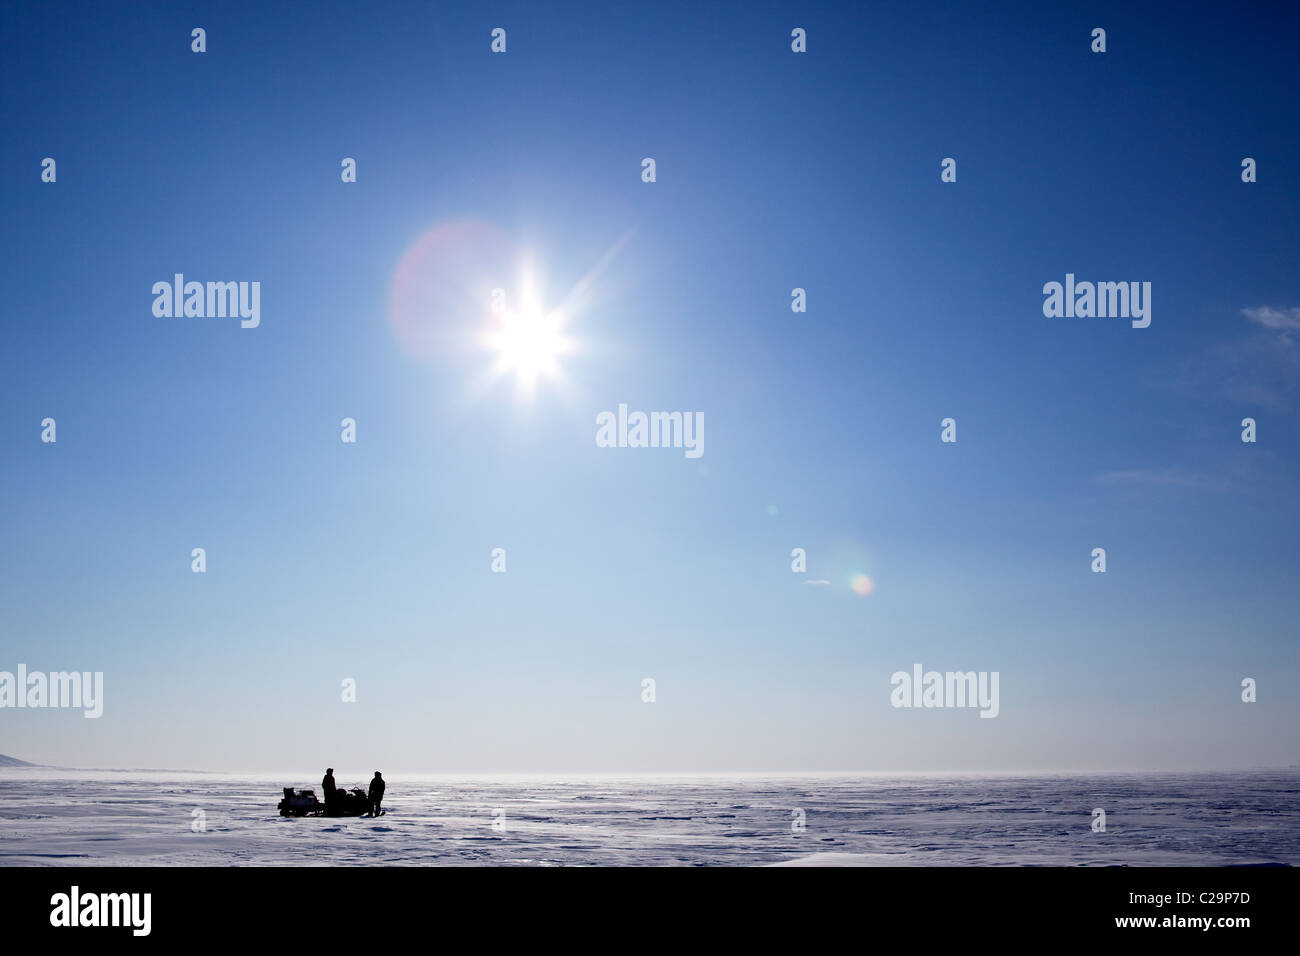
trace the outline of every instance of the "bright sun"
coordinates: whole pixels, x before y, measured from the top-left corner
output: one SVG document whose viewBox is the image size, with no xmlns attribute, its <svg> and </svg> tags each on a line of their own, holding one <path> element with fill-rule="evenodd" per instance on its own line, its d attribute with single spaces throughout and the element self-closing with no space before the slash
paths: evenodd
<svg viewBox="0 0 1300 956">
<path fill-rule="evenodd" d="M 512 375 L 521 391 L 529 394 L 541 380 L 561 378 L 560 358 L 575 350 L 574 342 L 563 334 L 569 315 L 564 307 L 547 310 L 541 305 L 543 300 L 534 271 L 530 266 L 525 266 L 518 285 L 518 297 L 512 300 L 502 289 L 499 302 L 494 295 L 494 313 L 490 330 L 485 338 L 485 346 L 495 355 L 494 378 Z"/>
<path fill-rule="evenodd" d="M 497 371 L 502 374 L 513 373 L 520 386 L 531 387 L 540 379 L 554 377 L 559 373 L 558 357 L 569 351 L 570 343 L 562 334 L 563 315 L 557 310 L 544 315 L 531 311 L 523 313 L 507 312 L 501 315 L 499 328 L 489 336 L 488 345 L 497 354 Z"/>
</svg>

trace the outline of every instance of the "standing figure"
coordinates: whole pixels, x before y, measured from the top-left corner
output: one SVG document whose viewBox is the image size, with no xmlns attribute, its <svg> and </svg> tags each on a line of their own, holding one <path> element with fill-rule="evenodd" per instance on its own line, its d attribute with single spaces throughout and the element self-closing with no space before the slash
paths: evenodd
<svg viewBox="0 0 1300 956">
<path fill-rule="evenodd" d="M 381 813 L 381 804 L 385 789 L 385 783 L 380 772 L 376 771 L 374 777 L 370 783 L 369 788 L 369 797 L 371 804 L 371 816 L 378 817 Z"/>
<path fill-rule="evenodd" d="M 327 809 L 332 808 L 336 800 L 336 786 L 333 774 L 333 768 L 328 768 L 322 781 L 322 785 L 324 796 L 324 801 Z"/>
</svg>

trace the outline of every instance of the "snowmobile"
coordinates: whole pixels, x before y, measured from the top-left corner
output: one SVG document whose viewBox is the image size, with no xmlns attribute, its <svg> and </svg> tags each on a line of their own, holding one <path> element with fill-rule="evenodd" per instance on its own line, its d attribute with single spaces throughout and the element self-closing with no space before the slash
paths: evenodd
<svg viewBox="0 0 1300 956">
<path fill-rule="evenodd" d="M 290 786 L 282 789 L 284 795 L 278 806 L 279 814 L 286 817 L 317 816 L 337 817 L 344 816 L 360 816 L 370 813 L 371 804 L 367 793 L 359 788 L 353 788 L 349 791 L 340 788 L 335 791 L 333 800 L 327 803 L 319 801 L 313 789 L 304 789 L 296 790 Z"/>
</svg>

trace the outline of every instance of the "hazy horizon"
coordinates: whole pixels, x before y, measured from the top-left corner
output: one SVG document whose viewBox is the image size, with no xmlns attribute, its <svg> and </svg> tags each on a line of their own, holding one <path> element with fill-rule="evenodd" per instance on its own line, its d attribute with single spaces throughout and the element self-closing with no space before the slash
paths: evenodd
<svg viewBox="0 0 1300 956">
<path fill-rule="evenodd" d="M 1300 771 L 1300 764 L 1274 766 L 1248 765 L 1211 769 L 1190 767 L 1042 768 L 1010 768 L 993 770 L 919 769 L 896 769 L 716 770 L 555 770 L 533 771 L 491 770 L 464 771 L 454 770 L 410 770 L 399 767 L 379 768 L 390 781 L 397 778 L 416 780 L 510 779 L 703 778 L 745 777 L 760 778 L 870 777 L 1059 776 L 1151 773 L 1179 775 Z M 312 786 L 314 778 L 323 775 L 324 768 L 304 769 L 157 767 L 66 766 L 24 761 L 31 766 L 25 768 L 0 765 L 0 769 L 101 773 L 130 772 L 163 774 L 182 773 L 292 781 L 294 786 Z M 335 767 L 335 778 L 368 778 L 375 768 L 362 770 Z M 0 758 L 14 756 L 0 753 Z"/>
</svg>

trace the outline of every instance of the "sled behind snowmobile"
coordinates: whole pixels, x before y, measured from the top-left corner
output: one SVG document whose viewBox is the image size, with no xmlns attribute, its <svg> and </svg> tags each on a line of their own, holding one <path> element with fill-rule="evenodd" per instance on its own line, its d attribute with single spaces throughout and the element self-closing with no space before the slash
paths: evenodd
<svg viewBox="0 0 1300 956">
<path fill-rule="evenodd" d="M 350 790 L 338 789 L 334 791 L 333 798 L 325 802 L 318 800 L 313 789 L 294 790 L 291 786 L 282 790 L 284 795 L 278 806 L 279 814 L 286 817 L 317 816 L 337 817 L 360 816 L 370 812 L 371 806 L 368 795 L 358 787 Z"/>
</svg>

